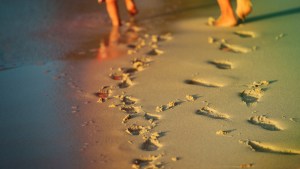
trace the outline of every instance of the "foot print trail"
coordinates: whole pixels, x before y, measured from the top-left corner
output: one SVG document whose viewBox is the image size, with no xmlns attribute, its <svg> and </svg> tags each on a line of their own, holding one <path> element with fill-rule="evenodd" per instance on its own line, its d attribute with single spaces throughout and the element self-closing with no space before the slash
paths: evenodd
<svg viewBox="0 0 300 169">
<path fill-rule="evenodd" d="M 300 155 L 300 151 L 298 150 L 282 148 L 283 147 L 278 147 L 268 144 L 262 143 L 257 141 L 245 140 L 240 140 L 239 142 L 246 145 L 251 148 L 252 151 L 258 152 L 271 153 L 275 154 L 292 155 Z"/>
<path fill-rule="evenodd" d="M 200 79 L 196 78 L 198 79 L 189 79 L 184 81 L 184 83 L 191 85 L 196 85 L 204 87 L 216 88 L 220 88 L 224 86 L 223 84 L 219 84 L 219 83 L 212 82 L 205 80 Z"/>
<path fill-rule="evenodd" d="M 230 116 L 224 113 L 222 113 L 212 108 L 207 105 L 196 111 L 196 115 L 197 114 L 211 118 L 215 119 L 219 119 L 226 120 L 230 119 Z"/>
<path fill-rule="evenodd" d="M 257 125 L 264 129 L 272 131 L 281 131 L 282 129 L 277 125 L 275 124 L 277 123 L 269 119 L 266 116 L 262 115 L 258 115 L 260 116 L 255 116 L 251 117 L 248 121 L 250 124 Z"/>
<path fill-rule="evenodd" d="M 218 61 L 214 60 L 216 61 L 208 61 L 208 63 L 213 65 L 217 67 L 219 69 L 224 69 L 224 70 L 228 69 L 232 69 L 233 67 L 231 62 L 227 61 Z"/>
<path fill-rule="evenodd" d="M 276 81 L 261 81 L 257 82 L 253 82 L 252 84 L 248 85 L 248 89 L 245 89 L 242 93 L 241 91 L 240 96 L 243 102 L 244 102 L 249 106 L 259 101 L 260 99 L 264 94 L 264 93 L 268 88 L 269 84 L 270 84 Z"/>
</svg>

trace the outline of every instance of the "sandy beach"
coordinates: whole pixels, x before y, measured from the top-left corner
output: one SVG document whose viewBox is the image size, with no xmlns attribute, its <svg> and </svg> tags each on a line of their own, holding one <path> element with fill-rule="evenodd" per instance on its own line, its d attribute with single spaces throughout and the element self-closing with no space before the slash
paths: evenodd
<svg viewBox="0 0 300 169">
<path fill-rule="evenodd" d="M 132 168 L 151 169 L 159 168 L 174 169 L 211 169 L 244 168 L 267 169 L 300 169 L 300 149 L 299 76 L 300 64 L 299 53 L 300 25 L 298 21 L 300 14 L 300 3 L 292 0 L 281 1 L 277 0 L 253 1 L 254 9 L 245 22 L 231 28 L 220 28 L 207 25 L 210 17 L 218 17 L 219 11 L 215 0 L 195 1 L 136 1 L 140 14 L 133 20 L 128 17 L 121 1 L 121 14 L 124 25 L 119 29 L 111 28 L 103 5 L 98 7 L 96 2 L 75 2 L 69 6 L 70 2 L 50 1 L 42 0 L 34 6 L 17 4 L 6 2 L 0 19 L 6 24 L 0 30 L 0 90 L 1 94 L 0 111 L 2 121 L 0 125 L 1 139 L 0 168 L 11 169 L 63 168 L 68 169 L 128 169 Z M 31 16 L 21 15 L 30 11 L 40 15 L 35 17 L 25 24 L 23 20 Z M 10 7 L 17 7 L 21 9 L 14 17 L 8 18 L 11 11 Z M 15 19 L 20 14 L 23 19 Z"/>
</svg>

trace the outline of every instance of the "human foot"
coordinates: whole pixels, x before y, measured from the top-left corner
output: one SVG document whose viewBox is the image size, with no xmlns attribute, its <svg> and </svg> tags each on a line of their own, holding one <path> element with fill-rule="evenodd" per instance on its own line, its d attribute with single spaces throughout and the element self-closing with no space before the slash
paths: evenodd
<svg viewBox="0 0 300 169">
<path fill-rule="evenodd" d="M 242 20 L 245 20 L 246 16 L 250 14 L 252 10 L 252 5 L 251 0 L 237 0 L 237 4 L 236 13 L 238 17 Z"/>
<path fill-rule="evenodd" d="M 221 15 L 213 24 L 214 26 L 221 27 L 232 27 L 236 25 L 237 23 L 237 21 L 235 17 L 233 16 L 234 17 L 224 16 Z"/>
<path fill-rule="evenodd" d="M 236 19 L 231 5 L 230 0 L 218 0 L 218 2 L 221 13 L 220 17 L 213 23 L 214 26 L 223 27 L 231 27 L 236 25 L 237 24 L 237 20 Z"/>
</svg>

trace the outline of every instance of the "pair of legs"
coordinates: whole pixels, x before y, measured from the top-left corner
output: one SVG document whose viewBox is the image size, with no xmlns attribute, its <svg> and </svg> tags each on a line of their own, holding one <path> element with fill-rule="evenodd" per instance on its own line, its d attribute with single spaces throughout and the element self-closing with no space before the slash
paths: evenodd
<svg viewBox="0 0 300 169">
<path fill-rule="evenodd" d="M 235 26 L 238 22 L 237 18 L 236 18 L 234 13 L 232 7 L 230 0 L 217 0 L 218 2 L 221 13 L 221 14 L 214 24 L 216 26 L 224 27 L 228 27 Z M 237 0 L 237 3 L 236 14 L 239 19 L 243 20 L 247 17 L 246 16 L 250 14 L 252 10 L 252 7 L 251 0 Z"/>
<path fill-rule="evenodd" d="M 121 22 L 118 7 L 117 0 L 98 0 L 99 3 L 106 2 L 106 5 L 107 11 L 112 22 L 112 25 L 115 26 L 121 26 Z M 138 11 L 137 10 L 135 4 L 133 0 L 125 0 L 126 7 L 130 15 L 136 15 Z"/>
</svg>

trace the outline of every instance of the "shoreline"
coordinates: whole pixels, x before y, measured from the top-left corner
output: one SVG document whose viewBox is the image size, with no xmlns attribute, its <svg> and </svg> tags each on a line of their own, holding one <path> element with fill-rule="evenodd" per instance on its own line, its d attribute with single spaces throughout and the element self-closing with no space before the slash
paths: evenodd
<svg viewBox="0 0 300 169">
<path fill-rule="evenodd" d="M 248 18 L 252 21 L 233 28 L 215 28 L 206 26 L 207 17 L 196 17 L 208 10 L 216 11 L 217 7 L 175 15 L 177 21 L 163 24 L 164 17 L 173 20 L 171 16 L 158 17 L 150 25 L 147 21 L 127 26 L 121 30 L 120 39 L 113 37 L 113 30 L 103 44 L 91 40 L 87 47 L 74 52 L 84 59 L 74 59 L 51 62 L 44 65 L 26 66 L 0 72 L 1 79 L 8 82 L 2 83 L 1 90 L 9 99 L 1 104 L 2 110 L 10 110 L 16 116 L 20 115 L 21 107 L 12 110 L 14 95 L 27 100 L 25 111 L 37 113 L 42 110 L 45 119 L 29 125 L 33 128 L 38 128 L 43 124 L 57 131 L 53 138 L 59 139 L 57 145 L 63 146 L 61 152 L 68 157 L 68 153 L 75 155 L 69 158 L 79 164 L 69 163 L 64 164 L 79 168 L 140 168 L 152 167 L 167 168 L 297 168 L 300 148 L 299 140 L 300 116 L 298 112 L 298 65 L 300 61 L 297 57 L 300 51 L 297 42 L 300 35 L 297 31 L 299 26 L 294 21 L 300 14 L 294 13 L 266 18 L 252 22 L 256 18 L 289 9 L 298 3 L 291 1 L 285 3 L 277 1 L 286 7 L 280 10 L 276 5 L 272 6 L 266 12 L 263 8 L 267 6 L 268 2 L 259 2 L 255 3 L 256 11 Z M 63 161 L 64 155 L 55 157 L 50 152 L 48 158 L 54 160 L 52 166 L 62 166 L 57 158 Z M 56 129 L 56 118 L 65 120 Z M 43 139 L 33 134 L 30 141 Z M 31 165 L 40 162 L 34 155 Z M 50 135 L 45 135 L 46 143 L 51 143 Z M 7 127 L 15 123 L 9 122 L 1 125 Z M 37 105 L 33 105 L 32 99 L 38 100 Z M 29 82 L 22 86 L 22 80 Z M 46 118 L 50 113 L 54 118 Z M 23 99 L 16 99 L 17 104 Z M 11 139 L 13 144 L 18 140 Z M 12 92 L 5 91 L 9 87 Z M 14 120 L 7 115 L 7 119 Z M 64 132 L 57 132 L 62 128 Z M 37 89 L 32 91 L 31 86 Z M 61 141 L 65 138 L 70 141 Z M 7 167 L 12 165 L 6 162 Z M 45 94 L 46 100 L 42 100 Z"/>
</svg>

